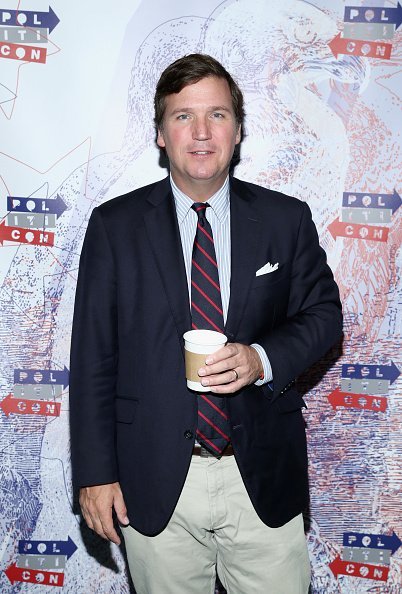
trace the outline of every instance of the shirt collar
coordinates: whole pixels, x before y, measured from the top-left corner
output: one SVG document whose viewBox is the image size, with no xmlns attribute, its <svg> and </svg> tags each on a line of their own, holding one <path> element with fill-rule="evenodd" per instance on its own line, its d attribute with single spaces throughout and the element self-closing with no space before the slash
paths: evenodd
<svg viewBox="0 0 402 594">
<path fill-rule="evenodd" d="M 223 185 L 212 197 L 208 199 L 208 203 L 213 210 L 220 223 L 224 221 L 229 212 L 230 203 L 229 180 L 229 176 L 227 176 Z M 170 181 L 174 198 L 179 226 L 181 224 L 187 215 L 194 201 L 179 189 L 175 183 L 171 175 L 170 176 Z"/>
</svg>

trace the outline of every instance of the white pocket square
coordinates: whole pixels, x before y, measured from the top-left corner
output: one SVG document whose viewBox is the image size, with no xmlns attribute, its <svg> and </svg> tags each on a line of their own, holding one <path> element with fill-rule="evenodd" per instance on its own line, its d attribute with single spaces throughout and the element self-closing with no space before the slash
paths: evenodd
<svg viewBox="0 0 402 594">
<path fill-rule="evenodd" d="M 258 276 L 266 274 L 273 272 L 277 270 L 279 266 L 279 263 L 277 263 L 273 265 L 269 262 L 268 261 L 265 265 L 256 272 L 256 276 Z"/>
</svg>

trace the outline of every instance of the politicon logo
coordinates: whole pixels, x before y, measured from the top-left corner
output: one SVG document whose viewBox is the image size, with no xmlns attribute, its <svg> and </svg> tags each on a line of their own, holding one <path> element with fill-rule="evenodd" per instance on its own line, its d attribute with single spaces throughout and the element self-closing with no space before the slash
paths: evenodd
<svg viewBox="0 0 402 594">
<path fill-rule="evenodd" d="M 55 233 L 48 229 L 54 229 L 58 218 L 63 214 L 67 207 L 61 197 L 57 194 L 56 198 L 49 199 L 45 198 L 17 197 L 7 196 L 7 207 L 9 210 L 6 221 L 0 221 L 0 247 L 5 242 L 3 241 L 37 246 L 50 247 L 54 246 Z"/>
<path fill-rule="evenodd" d="M 335 241 L 339 237 L 379 242 L 388 242 L 389 228 L 382 225 L 393 223 L 393 216 L 399 208 L 402 203 L 399 193 L 394 189 L 393 193 L 388 194 L 352 192 L 343 192 L 341 215 L 328 225 L 328 229 Z"/>
<path fill-rule="evenodd" d="M 342 365 L 340 388 L 336 389 L 328 395 L 328 399 L 333 409 L 344 408 L 357 409 L 374 412 L 385 412 L 388 407 L 387 397 L 389 396 L 389 387 L 400 377 L 400 370 L 392 360 L 388 365 L 378 364 L 347 363 Z"/>
<path fill-rule="evenodd" d="M 341 555 L 336 557 L 329 565 L 332 572 L 338 579 L 338 575 L 384 582 L 388 580 L 391 557 L 399 548 L 402 544 L 397 534 L 375 534 L 351 532 L 345 532 L 343 535 L 343 547 Z"/>
<path fill-rule="evenodd" d="M 37 584 L 44 586 L 51 586 L 62 587 L 64 583 L 66 563 L 78 548 L 69 536 L 67 541 L 37 541 L 23 540 L 19 541 L 18 554 L 17 561 L 9 566 L 4 572 L 13 586 L 17 582 Z"/>
<path fill-rule="evenodd" d="M 47 53 L 47 48 L 42 46 L 48 43 L 48 36 L 54 29 L 60 21 L 50 6 L 48 12 L 34 11 L 26 11 L 6 9 L 0 9 L 0 58 L 13 60 L 17 61 L 39 63 L 46 63 Z"/>
<path fill-rule="evenodd" d="M 344 20 L 342 32 L 338 33 L 328 44 L 335 58 L 338 59 L 338 55 L 350 55 L 362 57 L 388 60 L 391 58 L 392 44 L 382 40 L 392 40 L 396 31 L 399 27 L 402 21 L 402 8 L 399 2 L 396 8 L 368 6 L 345 6 Z"/>
</svg>

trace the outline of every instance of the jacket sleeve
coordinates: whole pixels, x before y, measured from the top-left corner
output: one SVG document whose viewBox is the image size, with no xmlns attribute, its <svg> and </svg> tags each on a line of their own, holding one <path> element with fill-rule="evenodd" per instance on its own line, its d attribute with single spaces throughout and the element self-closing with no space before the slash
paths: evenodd
<svg viewBox="0 0 402 594">
<path fill-rule="evenodd" d="M 110 483 L 118 480 L 115 446 L 115 395 L 118 354 L 117 327 L 116 284 L 114 261 L 109 241 L 99 209 L 95 207 L 90 218 L 81 253 L 74 312 L 71 348 L 70 375 L 70 425 L 73 484 L 77 487 Z"/>
<path fill-rule="evenodd" d="M 257 341 L 265 350 L 271 364 L 273 376 L 273 398 L 287 390 L 299 375 L 322 357 L 342 336 L 342 312 L 338 288 L 326 260 L 326 254 L 319 244 L 317 230 L 312 220 L 311 211 L 306 203 L 302 203 L 302 211 L 292 263 L 290 285 L 286 319 L 265 336 L 259 337 Z"/>
</svg>

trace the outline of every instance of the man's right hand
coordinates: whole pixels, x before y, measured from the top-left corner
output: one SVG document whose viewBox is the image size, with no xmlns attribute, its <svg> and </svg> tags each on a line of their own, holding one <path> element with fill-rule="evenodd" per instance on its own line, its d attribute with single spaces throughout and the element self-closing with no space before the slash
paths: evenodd
<svg viewBox="0 0 402 594">
<path fill-rule="evenodd" d="M 119 483 L 114 483 L 96 486 L 84 487 L 80 489 L 79 501 L 84 518 L 89 528 L 95 531 L 98 535 L 119 545 L 121 541 L 115 529 L 113 522 L 112 511 L 114 507 L 119 522 L 124 525 L 129 525 L 129 520 L 127 516 L 127 511 Z"/>
</svg>

